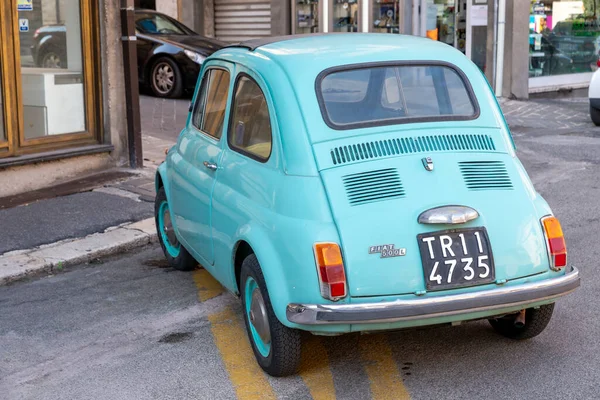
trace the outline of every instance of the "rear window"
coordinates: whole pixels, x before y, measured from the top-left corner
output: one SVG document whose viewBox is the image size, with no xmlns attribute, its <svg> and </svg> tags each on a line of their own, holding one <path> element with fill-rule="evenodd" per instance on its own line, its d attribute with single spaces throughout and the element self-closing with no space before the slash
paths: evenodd
<svg viewBox="0 0 600 400">
<path fill-rule="evenodd" d="M 478 107 L 473 97 L 471 89 L 457 70 L 447 65 L 395 65 L 387 66 L 359 67 L 352 69 L 326 71 L 317 79 L 317 89 L 322 113 L 326 123 L 334 129 L 344 129 L 422 121 L 465 120 L 477 118 Z"/>
</svg>

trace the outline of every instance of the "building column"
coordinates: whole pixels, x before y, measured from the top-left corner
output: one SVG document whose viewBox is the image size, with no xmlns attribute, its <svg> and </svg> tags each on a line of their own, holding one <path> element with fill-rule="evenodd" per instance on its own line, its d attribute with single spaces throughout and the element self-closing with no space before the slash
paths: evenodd
<svg viewBox="0 0 600 400">
<path fill-rule="evenodd" d="M 529 12 L 530 3 L 528 1 L 516 0 L 506 0 L 506 22 L 504 52 L 502 96 L 513 99 L 528 99 L 529 95 Z"/>
<path fill-rule="evenodd" d="M 278 36 L 287 35 L 291 34 L 291 6 L 290 1 L 286 0 L 271 0 L 271 36 Z"/>
</svg>

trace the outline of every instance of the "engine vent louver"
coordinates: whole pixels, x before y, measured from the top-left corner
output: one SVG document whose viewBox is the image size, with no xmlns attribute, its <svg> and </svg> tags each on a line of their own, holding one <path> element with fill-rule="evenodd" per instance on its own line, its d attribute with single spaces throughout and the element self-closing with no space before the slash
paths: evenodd
<svg viewBox="0 0 600 400">
<path fill-rule="evenodd" d="M 350 204 L 353 206 L 405 196 L 405 191 L 397 171 L 395 168 L 390 168 L 347 175 L 342 178 Z"/>
<path fill-rule="evenodd" d="M 497 151 L 492 138 L 488 135 L 476 134 L 454 134 L 452 135 L 436 135 L 413 137 L 405 137 L 399 138 L 365 142 L 355 144 L 336 147 L 331 149 L 330 153 L 334 165 L 344 164 L 352 162 L 396 155 L 424 152 L 446 151 L 450 150 L 459 151 Z"/>
<path fill-rule="evenodd" d="M 505 165 L 502 161 L 471 161 L 469 162 L 460 162 L 459 167 L 466 185 L 469 190 L 512 190 L 513 186 Z"/>
</svg>

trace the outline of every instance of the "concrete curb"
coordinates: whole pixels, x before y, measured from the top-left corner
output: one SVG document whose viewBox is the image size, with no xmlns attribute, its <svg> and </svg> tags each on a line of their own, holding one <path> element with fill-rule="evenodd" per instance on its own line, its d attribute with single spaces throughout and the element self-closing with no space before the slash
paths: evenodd
<svg viewBox="0 0 600 400">
<path fill-rule="evenodd" d="M 107 229 L 103 232 L 90 235 L 83 238 L 66 240 L 32 249 L 9 252 L 0 256 L 0 286 L 31 275 L 44 272 L 49 273 L 62 270 L 66 266 L 84 263 L 96 258 L 103 257 L 135 248 L 157 241 L 157 236 L 154 218 L 149 218 L 138 222 L 125 224 Z"/>
</svg>

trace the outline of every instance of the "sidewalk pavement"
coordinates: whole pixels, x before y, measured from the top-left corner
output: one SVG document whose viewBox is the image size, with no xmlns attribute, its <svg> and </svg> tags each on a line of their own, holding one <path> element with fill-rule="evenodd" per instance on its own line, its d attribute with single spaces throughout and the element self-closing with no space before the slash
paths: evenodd
<svg viewBox="0 0 600 400">
<path fill-rule="evenodd" d="M 154 182 L 155 170 L 165 158 L 165 150 L 174 144 L 180 131 L 185 124 L 189 100 L 170 100 L 141 96 L 141 106 L 145 168 L 137 171 L 126 170 L 131 176 L 93 187 L 87 186 L 68 195 L 40 200 L 15 207 L 2 209 L 2 199 L 0 199 L 0 224 L 3 228 L 3 240 L 0 244 L 0 285 L 34 274 L 44 273 L 53 274 L 73 265 L 84 263 L 93 263 L 96 259 L 155 242 L 157 238 L 153 215 L 153 203 L 155 195 Z M 587 113 L 587 99 L 517 101 L 501 99 L 500 103 L 513 134 L 518 137 L 525 134 L 536 135 L 559 131 L 588 131 L 589 135 L 598 135 Z"/>
</svg>

